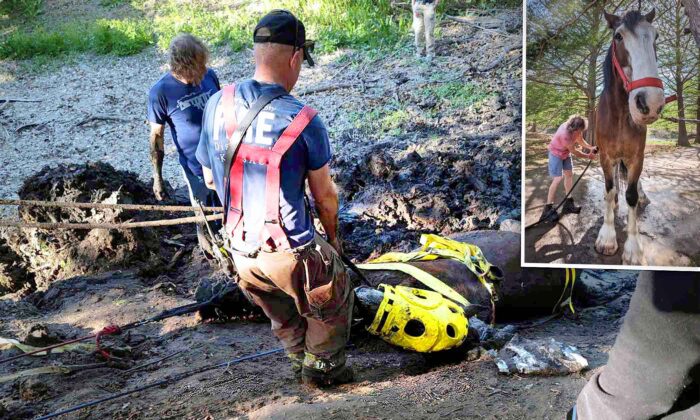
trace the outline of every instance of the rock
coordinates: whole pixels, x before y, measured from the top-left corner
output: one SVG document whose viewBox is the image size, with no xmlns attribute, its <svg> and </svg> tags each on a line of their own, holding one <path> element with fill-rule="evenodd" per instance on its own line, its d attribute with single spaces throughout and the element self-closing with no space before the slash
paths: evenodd
<svg viewBox="0 0 700 420">
<path fill-rule="evenodd" d="M 474 361 L 479 359 L 480 358 L 481 350 L 478 346 L 468 351 L 466 360 L 469 361 Z"/>
<path fill-rule="evenodd" d="M 507 219 L 500 223 L 499 231 L 500 230 L 501 231 L 517 233 L 520 234 L 521 232 L 521 225 L 520 221 L 518 221 L 511 219 Z"/>
<path fill-rule="evenodd" d="M 500 373 L 506 374 L 551 375 L 563 375 L 579 372 L 589 366 L 586 359 L 580 355 L 575 347 L 566 345 L 551 338 L 549 339 L 531 340 L 515 335 L 498 354 L 495 361 Z"/>
<path fill-rule="evenodd" d="M 28 378 L 21 382 L 19 388 L 20 398 L 25 401 L 39 401 L 45 398 L 49 392 L 49 388 L 46 383 L 37 378 Z"/>
</svg>

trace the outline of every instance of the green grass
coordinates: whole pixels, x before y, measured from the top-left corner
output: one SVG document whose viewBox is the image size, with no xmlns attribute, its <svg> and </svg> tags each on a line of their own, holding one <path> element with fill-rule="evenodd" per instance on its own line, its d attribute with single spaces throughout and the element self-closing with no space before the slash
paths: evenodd
<svg viewBox="0 0 700 420">
<path fill-rule="evenodd" d="M 65 25 L 54 31 L 39 29 L 29 33 L 25 32 L 16 32 L 9 35 L 0 45 L 0 57 L 4 58 L 23 59 L 38 57 L 54 57 L 70 53 L 91 52 L 98 54 L 111 54 L 119 56 L 131 55 L 139 52 L 153 42 L 153 37 L 145 24 L 129 20 L 111 20 L 99 19 L 88 25 L 73 23 Z"/>
<path fill-rule="evenodd" d="M 456 109 L 462 109 L 470 106 L 479 104 L 491 95 L 487 90 L 474 83 L 467 83 L 460 81 L 452 81 L 454 82 L 441 83 L 428 86 L 421 89 L 417 94 L 425 99 L 433 98 L 439 101 L 446 103 L 449 108 Z"/>
<path fill-rule="evenodd" d="M 56 27 L 47 22 L 18 24 L 19 29 L 0 39 L 0 58 L 26 59 L 43 56 L 56 57 L 72 53 L 91 52 L 102 54 L 127 55 L 137 53 L 154 42 L 162 49 L 166 49 L 172 37 L 182 32 L 187 32 L 199 37 L 212 46 L 228 45 L 235 51 L 252 46 L 252 31 L 259 18 L 270 10 L 277 8 L 287 8 L 296 14 L 305 24 L 309 38 L 317 40 L 317 52 L 326 53 L 344 47 L 365 47 L 375 49 L 385 49 L 395 46 L 410 34 L 410 13 L 390 7 L 390 0 L 312 0 L 305 2 L 286 0 L 260 0 L 243 7 L 236 8 L 223 6 L 217 7 L 196 1 L 166 0 L 153 3 L 142 0 L 100 0 L 103 7 L 127 7 L 135 9 L 142 18 L 108 20 L 76 21 Z"/>
<path fill-rule="evenodd" d="M 41 11 L 43 0 L 0 0 L 0 15 L 7 15 L 16 18 L 31 19 L 36 17 Z"/>
</svg>

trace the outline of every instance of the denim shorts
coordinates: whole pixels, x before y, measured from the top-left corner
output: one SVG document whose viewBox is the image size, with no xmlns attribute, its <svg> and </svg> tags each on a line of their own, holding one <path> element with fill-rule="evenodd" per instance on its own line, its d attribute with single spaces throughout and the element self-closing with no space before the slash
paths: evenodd
<svg viewBox="0 0 700 420">
<path fill-rule="evenodd" d="M 571 154 L 567 159 L 563 159 L 555 155 L 550 151 L 549 154 L 549 164 L 548 162 L 549 173 L 551 177 L 561 177 L 563 174 L 563 170 L 572 170 L 572 161 Z"/>
</svg>

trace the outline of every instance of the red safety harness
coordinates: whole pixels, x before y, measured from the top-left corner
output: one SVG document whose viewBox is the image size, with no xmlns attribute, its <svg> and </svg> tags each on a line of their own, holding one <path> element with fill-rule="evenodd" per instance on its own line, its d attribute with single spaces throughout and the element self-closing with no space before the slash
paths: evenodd
<svg viewBox="0 0 700 420">
<path fill-rule="evenodd" d="M 235 242 L 245 240 L 243 229 L 244 220 L 243 207 L 243 179 L 245 161 L 267 166 L 265 193 L 265 211 L 264 226 L 260 234 L 260 241 L 272 249 L 278 250 L 291 248 L 286 234 L 282 226 L 280 211 L 280 166 L 283 157 L 295 142 L 318 112 L 305 105 L 278 139 L 271 149 L 249 144 L 241 144 L 235 156 L 230 170 L 229 203 L 229 208 L 226 220 L 225 231 Z M 231 138 L 236 129 L 236 119 L 234 103 L 235 93 L 235 85 L 230 85 L 223 88 L 221 102 L 225 124 L 227 139 Z"/>
<path fill-rule="evenodd" d="M 624 88 L 628 94 L 633 90 L 643 87 L 654 87 L 662 89 L 664 88 L 663 82 L 661 79 L 653 77 L 648 77 L 632 81 L 629 80 L 617 58 L 616 51 L 616 45 L 614 41 L 612 43 L 612 63 L 617 73 L 623 81 Z M 675 94 L 665 98 L 665 103 L 669 103 L 677 100 L 677 96 Z"/>
</svg>

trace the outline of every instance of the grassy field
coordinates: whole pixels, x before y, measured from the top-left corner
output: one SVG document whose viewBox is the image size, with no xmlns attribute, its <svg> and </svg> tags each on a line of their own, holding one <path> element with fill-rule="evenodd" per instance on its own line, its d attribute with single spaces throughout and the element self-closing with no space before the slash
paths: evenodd
<svg viewBox="0 0 700 420">
<path fill-rule="evenodd" d="M 251 32 L 258 19 L 267 11 L 277 8 L 288 8 L 304 21 L 310 38 L 319 40 L 317 47 L 322 54 L 343 47 L 382 49 L 391 48 L 409 36 L 411 15 L 404 8 L 393 6 L 391 0 L 314 0 L 303 2 L 288 0 L 159 0 L 87 0 L 79 3 L 79 7 L 50 8 L 43 0 L 3 0 L 0 4 L 0 58 L 27 59 L 38 57 L 56 57 L 74 53 L 88 52 L 121 56 L 134 54 L 153 44 L 164 50 L 174 35 L 181 32 L 188 32 L 200 37 L 214 47 L 227 45 L 235 51 L 251 45 Z M 493 0 L 447 0 L 439 7 L 449 11 L 457 11 L 466 7 L 517 6 L 518 1 L 497 2 Z"/>
</svg>

